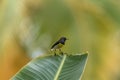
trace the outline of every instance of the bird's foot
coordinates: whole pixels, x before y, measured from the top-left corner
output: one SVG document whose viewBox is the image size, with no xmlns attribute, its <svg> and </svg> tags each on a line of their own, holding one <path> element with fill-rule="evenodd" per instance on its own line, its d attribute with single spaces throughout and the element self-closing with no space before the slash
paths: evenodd
<svg viewBox="0 0 120 80">
<path fill-rule="evenodd" d="M 61 50 L 60 55 L 64 55 L 64 54 Z"/>
<path fill-rule="evenodd" d="M 57 56 L 57 54 L 58 53 L 54 52 L 54 56 Z"/>
</svg>

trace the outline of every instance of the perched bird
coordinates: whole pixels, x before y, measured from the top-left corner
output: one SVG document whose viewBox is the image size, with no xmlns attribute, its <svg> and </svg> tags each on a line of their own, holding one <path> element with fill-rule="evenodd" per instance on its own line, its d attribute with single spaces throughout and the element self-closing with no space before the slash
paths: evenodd
<svg viewBox="0 0 120 80">
<path fill-rule="evenodd" d="M 68 40 L 66 37 L 61 37 L 58 41 L 53 44 L 51 48 L 51 51 L 56 51 L 56 49 L 57 49 L 62 52 L 61 49 L 63 46 L 64 44 L 65 46 L 65 41 Z"/>
</svg>

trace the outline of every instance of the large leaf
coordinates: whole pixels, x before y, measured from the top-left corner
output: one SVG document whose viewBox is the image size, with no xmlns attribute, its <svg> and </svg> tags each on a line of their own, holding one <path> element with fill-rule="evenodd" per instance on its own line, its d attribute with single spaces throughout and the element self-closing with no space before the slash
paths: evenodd
<svg viewBox="0 0 120 80">
<path fill-rule="evenodd" d="M 48 55 L 50 56 L 39 57 L 35 59 L 30 62 L 19 71 L 11 80 L 80 80 L 82 74 L 85 66 L 88 54 L 77 54 L 79 55 L 75 55 L 65 56 L 67 55 L 56 56 Z"/>
</svg>

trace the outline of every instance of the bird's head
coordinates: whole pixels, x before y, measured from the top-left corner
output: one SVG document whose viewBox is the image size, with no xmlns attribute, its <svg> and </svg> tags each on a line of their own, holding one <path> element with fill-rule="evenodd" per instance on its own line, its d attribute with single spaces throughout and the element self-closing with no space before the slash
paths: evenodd
<svg viewBox="0 0 120 80">
<path fill-rule="evenodd" d="M 69 40 L 65 37 L 61 37 L 60 40 L 67 41 L 65 40 Z"/>
</svg>

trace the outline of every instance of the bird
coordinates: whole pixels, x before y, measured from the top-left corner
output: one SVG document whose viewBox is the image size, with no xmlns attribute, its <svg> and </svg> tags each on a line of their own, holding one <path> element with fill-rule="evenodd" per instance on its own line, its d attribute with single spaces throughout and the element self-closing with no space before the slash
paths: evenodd
<svg viewBox="0 0 120 80">
<path fill-rule="evenodd" d="M 61 49 L 65 44 L 66 40 L 69 40 L 65 37 L 62 37 L 52 45 L 51 50 L 52 51 L 56 51 L 58 49 L 62 54 L 63 52 L 61 50 Z M 55 54 L 56 56 L 56 53 Z"/>
</svg>

